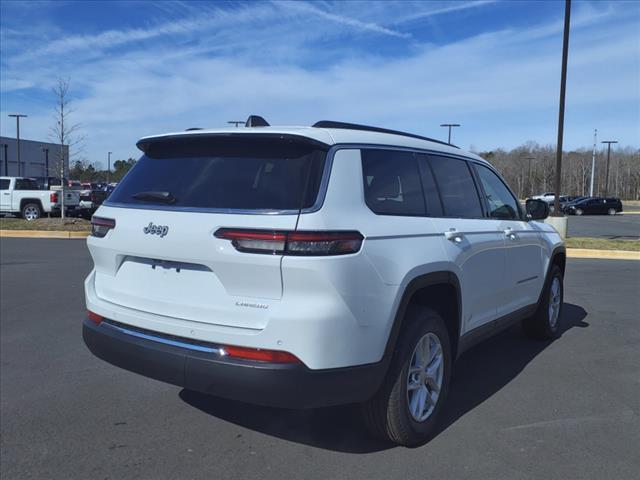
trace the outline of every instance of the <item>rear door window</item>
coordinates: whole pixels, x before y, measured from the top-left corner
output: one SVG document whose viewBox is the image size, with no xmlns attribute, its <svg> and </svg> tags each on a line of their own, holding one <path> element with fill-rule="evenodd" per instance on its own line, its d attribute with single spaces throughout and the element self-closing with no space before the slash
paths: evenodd
<svg viewBox="0 0 640 480">
<path fill-rule="evenodd" d="M 189 136 L 159 140 L 144 147 L 146 152 L 110 195 L 108 204 L 151 205 L 163 205 L 168 209 L 176 207 L 200 209 L 247 210 L 296 210 L 313 206 L 318 196 L 326 155 L 327 147 L 304 138 L 264 135 L 238 135 L 217 136 Z"/>
<path fill-rule="evenodd" d="M 16 179 L 15 190 L 39 190 L 39 188 L 38 184 L 35 180 L 22 178 L 23 179 Z"/>
<path fill-rule="evenodd" d="M 425 215 L 425 204 L 416 157 L 412 152 L 376 149 L 362 149 L 363 176 L 365 197 L 365 203 L 375 214 L 384 215 L 417 216 Z"/>
<path fill-rule="evenodd" d="M 450 157 L 430 156 L 429 159 L 442 201 L 443 213 L 445 217 L 466 218 L 482 218 L 483 214 L 477 190 L 470 170 L 466 161 Z"/>
<path fill-rule="evenodd" d="M 8 190 L 10 185 L 10 180 L 8 179 L 0 179 L 0 190 Z"/>
</svg>

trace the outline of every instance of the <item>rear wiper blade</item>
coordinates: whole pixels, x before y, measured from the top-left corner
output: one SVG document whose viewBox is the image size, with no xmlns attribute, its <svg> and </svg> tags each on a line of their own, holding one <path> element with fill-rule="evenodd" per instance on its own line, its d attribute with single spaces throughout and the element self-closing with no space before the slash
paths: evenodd
<svg viewBox="0 0 640 480">
<path fill-rule="evenodd" d="M 136 193 L 132 197 L 135 199 L 145 201 L 154 201 L 171 204 L 175 203 L 176 199 L 171 192 L 163 191 L 145 191 Z"/>
</svg>

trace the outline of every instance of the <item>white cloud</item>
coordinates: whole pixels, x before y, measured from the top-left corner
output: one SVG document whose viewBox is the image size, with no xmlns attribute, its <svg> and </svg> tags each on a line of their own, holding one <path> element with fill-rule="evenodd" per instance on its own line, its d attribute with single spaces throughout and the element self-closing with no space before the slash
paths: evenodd
<svg viewBox="0 0 640 480">
<path fill-rule="evenodd" d="M 318 65 L 320 50 L 309 46 L 326 38 L 344 39 L 344 29 L 360 34 L 375 35 L 395 41 L 405 41 L 400 30 L 389 29 L 394 17 L 381 21 L 385 13 L 377 10 L 356 18 L 351 10 L 328 13 L 335 4 L 314 6 L 293 7 L 279 3 L 222 11 L 214 8 L 205 20 L 181 19 L 138 29 L 106 32 L 87 37 L 61 38 L 50 56 L 63 56 L 75 92 L 76 120 L 83 124 L 89 160 L 101 160 L 105 151 L 114 151 L 117 159 L 136 154 L 135 141 L 144 135 L 197 126 L 212 127 L 255 113 L 276 124 L 309 124 L 324 118 L 381 125 L 438 136 L 438 124 L 449 120 L 464 123 L 456 134 L 462 145 L 474 144 L 480 149 L 510 146 L 532 139 L 553 144 L 559 86 L 561 21 L 515 30 L 499 30 L 446 45 L 419 44 L 411 39 L 411 48 L 396 57 L 379 55 L 375 52 L 351 54 L 346 41 L 340 55 Z M 632 130 L 640 128 L 640 119 L 629 108 L 639 103 L 640 51 L 634 22 L 624 21 L 624 12 L 580 10 L 575 13 L 571 42 L 565 145 L 570 147 L 587 143 L 581 136 L 583 130 L 612 124 L 626 143 L 639 143 Z M 3 56 L 2 117 L 6 119 L 5 100 L 17 98 L 16 87 L 45 86 L 57 76 L 58 62 L 44 58 L 36 69 L 18 53 L 16 58 Z M 34 104 L 24 128 L 28 138 L 46 138 L 52 104 Z M 130 47 L 114 56 L 107 50 L 124 44 Z M 2 121 L 2 134 L 13 134 L 12 126 Z M 604 107 L 613 104 L 619 111 L 614 115 Z M 145 43 L 150 37 L 167 40 Z M 595 120 L 597 125 L 584 125 Z"/>
</svg>

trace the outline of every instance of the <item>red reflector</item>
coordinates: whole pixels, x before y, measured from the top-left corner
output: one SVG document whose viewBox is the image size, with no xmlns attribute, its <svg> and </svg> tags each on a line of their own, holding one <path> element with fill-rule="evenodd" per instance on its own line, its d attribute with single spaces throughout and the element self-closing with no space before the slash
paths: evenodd
<svg viewBox="0 0 640 480">
<path fill-rule="evenodd" d="M 87 314 L 88 318 L 92 321 L 97 325 L 98 325 L 103 321 L 103 317 L 89 310 L 87 310 Z"/>
<path fill-rule="evenodd" d="M 267 350 L 233 346 L 224 346 L 223 348 L 227 355 L 234 358 L 240 358 L 250 360 L 279 363 L 301 363 L 297 357 L 290 353 L 282 351 Z"/>
</svg>

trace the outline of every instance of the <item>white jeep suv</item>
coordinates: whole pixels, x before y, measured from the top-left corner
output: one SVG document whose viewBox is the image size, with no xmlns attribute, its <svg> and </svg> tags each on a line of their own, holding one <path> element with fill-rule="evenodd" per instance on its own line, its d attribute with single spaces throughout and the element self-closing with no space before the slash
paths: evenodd
<svg viewBox="0 0 640 480">
<path fill-rule="evenodd" d="M 271 127 L 260 117 L 250 117 L 245 128 L 189 131 L 142 138 L 138 143 L 142 157 L 95 214 L 88 244 L 95 266 L 84 283 L 88 314 L 82 326 L 85 344 L 97 356 L 117 366 L 189 389 L 245 402 L 289 408 L 310 408 L 348 403 L 362 403 L 366 425 L 378 435 L 404 445 L 417 445 L 429 438 L 444 407 L 455 359 L 475 343 L 520 320 L 531 336 L 550 338 L 558 332 L 562 307 L 565 248 L 556 230 L 539 221 L 549 213 L 547 203 L 529 199 L 525 212 L 498 173 L 482 158 L 438 141 L 396 131 L 323 120 L 310 127 Z"/>
</svg>

